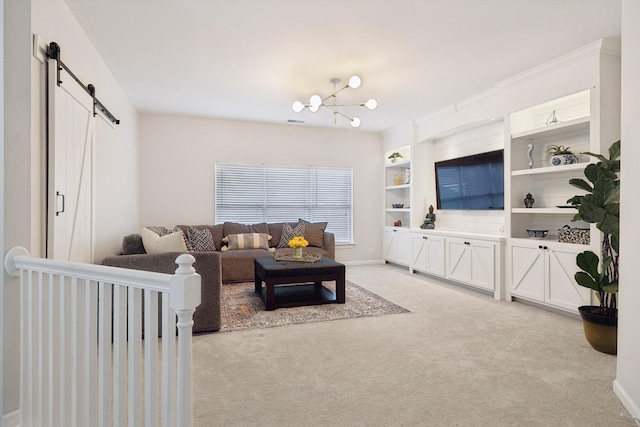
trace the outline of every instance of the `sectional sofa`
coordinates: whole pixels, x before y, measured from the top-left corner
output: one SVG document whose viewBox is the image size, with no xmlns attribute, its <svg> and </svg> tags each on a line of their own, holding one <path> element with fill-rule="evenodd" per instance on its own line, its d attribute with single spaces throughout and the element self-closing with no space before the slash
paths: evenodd
<svg viewBox="0 0 640 427">
<path fill-rule="evenodd" d="M 220 328 L 221 316 L 221 288 L 223 283 L 254 281 L 254 266 L 253 262 L 255 258 L 273 256 L 277 253 L 291 253 L 292 249 L 284 246 L 291 230 L 303 234 L 309 245 L 303 252 L 319 254 L 331 259 L 335 259 L 335 234 L 325 231 L 327 223 L 311 223 L 300 219 L 297 223 L 273 223 L 245 224 L 230 222 L 214 225 L 177 225 L 171 234 L 170 239 L 177 233 L 183 236 L 184 246 L 169 248 L 179 250 L 158 251 L 157 246 L 148 252 L 152 245 L 146 236 L 152 235 L 146 227 L 141 233 L 124 236 L 121 254 L 103 259 L 102 264 L 119 267 L 172 274 L 176 268 L 175 260 L 180 253 L 189 252 L 196 260 L 194 266 L 201 279 L 202 292 L 201 303 L 194 315 L 194 333 L 215 331 Z M 157 240 L 163 237 L 155 235 Z"/>
</svg>

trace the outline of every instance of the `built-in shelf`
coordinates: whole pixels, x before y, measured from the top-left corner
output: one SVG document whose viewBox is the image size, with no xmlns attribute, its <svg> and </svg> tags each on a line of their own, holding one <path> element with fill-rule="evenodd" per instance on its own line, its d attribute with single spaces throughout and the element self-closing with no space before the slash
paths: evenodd
<svg viewBox="0 0 640 427">
<path fill-rule="evenodd" d="M 537 174 L 561 173 L 568 172 L 574 172 L 578 170 L 582 170 L 586 167 L 588 163 L 576 163 L 567 165 L 553 166 L 544 167 L 527 169 L 517 170 L 512 171 L 512 176 L 536 175 Z"/>
<path fill-rule="evenodd" d="M 410 212 L 410 208 L 387 208 L 386 211 L 389 212 Z"/>
<path fill-rule="evenodd" d="M 588 132 L 590 124 L 590 117 L 586 116 L 586 117 L 579 118 L 572 120 L 549 125 L 543 128 L 536 128 L 513 134 L 512 135 L 512 140 L 519 139 L 535 136 L 536 138 L 545 137 L 553 137 L 565 133 L 571 132 L 571 133 L 580 131 L 582 129 Z"/>
<path fill-rule="evenodd" d="M 399 160 L 394 163 L 387 163 L 385 166 L 388 168 L 406 168 L 410 167 L 411 159 L 401 159 L 403 160 Z"/>
<path fill-rule="evenodd" d="M 559 215 L 557 214 L 565 215 L 569 215 L 574 216 L 577 211 L 575 208 L 562 208 L 552 207 L 550 208 L 512 208 L 511 212 L 514 214 L 548 214 Z"/>
<path fill-rule="evenodd" d="M 409 189 L 410 188 L 410 184 L 404 184 L 400 185 L 393 185 L 385 187 L 386 190 L 405 189 Z"/>
</svg>

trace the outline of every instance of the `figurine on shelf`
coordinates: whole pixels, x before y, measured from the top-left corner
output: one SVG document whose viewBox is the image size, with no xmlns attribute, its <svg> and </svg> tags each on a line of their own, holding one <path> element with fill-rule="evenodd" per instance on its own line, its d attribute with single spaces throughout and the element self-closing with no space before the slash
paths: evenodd
<svg viewBox="0 0 640 427">
<path fill-rule="evenodd" d="M 527 155 L 529 167 L 530 169 L 533 168 L 533 163 L 534 165 L 533 158 L 533 153 L 534 145 L 533 143 L 529 143 L 527 146 Z"/>
<path fill-rule="evenodd" d="M 532 197 L 531 193 L 527 193 L 525 198 L 523 201 L 526 209 L 527 208 L 532 208 L 535 201 L 536 200 Z"/>
<path fill-rule="evenodd" d="M 420 228 L 425 229 L 435 229 L 436 214 L 434 213 L 434 209 L 432 205 L 429 206 L 429 211 L 426 215 L 424 222 L 420 227 Z"/>
<path fill-rule="evenodd" d="M 394 227 L 400 227 L 402 226 L 402 222 L 401 220 L 397 220 L 395 221 L 394 222 Z"/>
</svg>

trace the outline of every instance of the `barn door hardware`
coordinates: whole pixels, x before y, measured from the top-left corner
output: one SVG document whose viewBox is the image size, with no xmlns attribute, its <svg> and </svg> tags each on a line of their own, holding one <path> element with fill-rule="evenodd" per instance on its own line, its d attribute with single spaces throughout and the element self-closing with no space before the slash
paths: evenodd
<svg viewBox="0 0 640 427">
<path fill-rule="evenodd" d="M 62 82 L 61 77 L 61 71 L 64 69 L 93 99 L 93 116 L 96 116 L 98 110 L 108 118 L 113 123 L 117 125 L 120 124 L 120 120 L 113 115 L 95 95 L 95 87 L 93 84 L 85 85 L 64 63 L 61 59 L 61 51 L 60 47 L 57 43 L 53 42 L 49 44 L 47 51 L 47 57 L 56 60 L 58 65 L 57 68 L 57 76 L 56 80 L 59 87 Z"/>
</svg>

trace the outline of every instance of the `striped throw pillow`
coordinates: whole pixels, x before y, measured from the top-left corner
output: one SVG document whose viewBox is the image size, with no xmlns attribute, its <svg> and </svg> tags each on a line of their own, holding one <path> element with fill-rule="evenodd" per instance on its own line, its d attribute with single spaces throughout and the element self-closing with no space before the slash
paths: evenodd
<svg viewBox="0 0 640 427">
<path fill-rule="evenodd" d="M 227 250 L 248 249 L 262 249 L 269 250 L 269 245 L 270 235 L 263 233 L 245 233 L 241 234 L 230 234 L 222 240 L 228 243 Z"/>
</svg>

